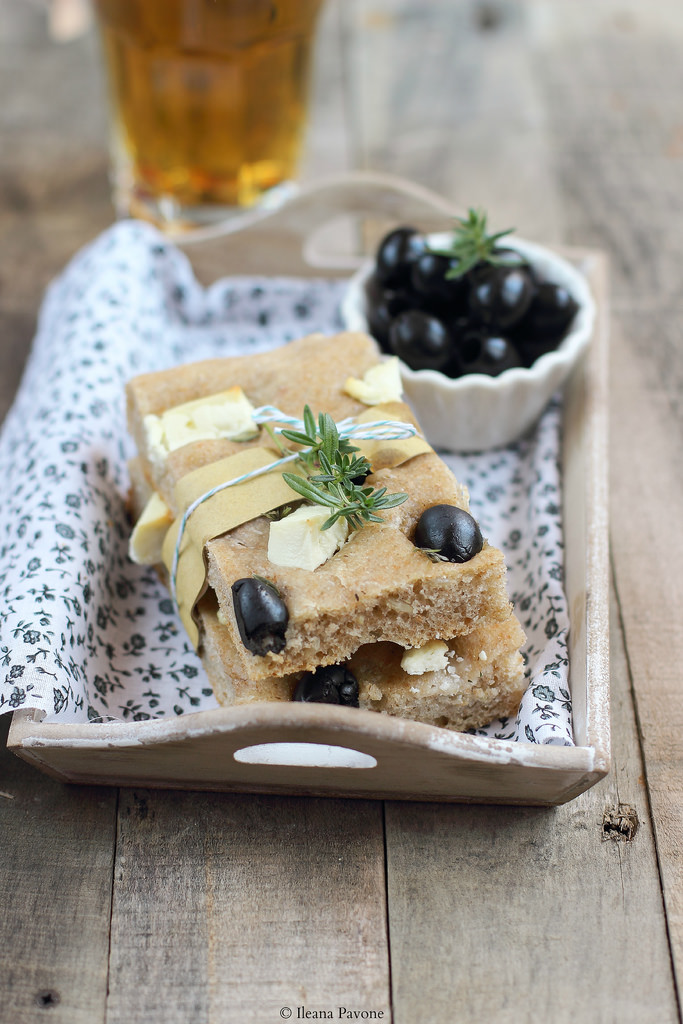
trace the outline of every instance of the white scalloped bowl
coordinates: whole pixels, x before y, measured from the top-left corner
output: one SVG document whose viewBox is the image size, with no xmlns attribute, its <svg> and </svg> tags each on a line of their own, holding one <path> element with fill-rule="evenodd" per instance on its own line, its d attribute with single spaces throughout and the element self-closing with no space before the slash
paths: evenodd
<svg viewBox="0 0 683 1024">
<path fill-rule="evenodd" d="M 453 380 L 436 370 L 413 370 L 401 362 L 401 372 L 405 397 L 415 412 L 429 442 L 434 446 L 456 451 L 479 451 L 513 443 L 533 426 L 553 396 L 562 386 L 586 352 L 591 338 L 595 316 L 595 305 L 585 279 L 580 272 L 564 259 L 544 247 L 519 239 L 505 239 L 506 247 L 516 249 L 531 263 L 540 279 L 551 281 L 566 288 L 577 302 L 578 309 L 570 330 L 556 349 L 539 357 L 530 368 L 512 368 L 495 377 L 472 373 Z M 368 332 L 365 285 L 374 268 L 374 261 L 367 261 L 351 278 L 341 306 L 341 313 L 346 329 Z M 450 244 L 452 235 L 445 233 L 428 236 L 430 246 L 438 248 Z"/>
</svg>

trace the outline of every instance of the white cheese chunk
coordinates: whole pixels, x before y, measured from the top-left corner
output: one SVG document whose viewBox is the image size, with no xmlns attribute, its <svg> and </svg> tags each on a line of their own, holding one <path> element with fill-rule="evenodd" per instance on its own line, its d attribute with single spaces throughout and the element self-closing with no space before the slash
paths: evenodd
<svg viewBox="0 0 683 1024">
<path fill-rule="evenodd" d="M 225 391 L 188 402 L 165 411 L 159 415 L 149 414 L 143 420 L 147 451 L 151 462 L 160 468 L 170 452 L 186 444 L 197 441 L 223 438 L 238 441 L 247 440 L 257 436 L 259 428 L 253 419 L 254 409 L 240 387 L 234 387 Z"/>
<path fill-rule="evenodd" d="M 347 378 L 344 389 L 352 397 L 369 406 L 401 400 L 403 389 L 400 374 L 398 357 L 392 357 L 373 366 L 367 371 L 362 379 L 351 377 Z"/>
<path fill-rule="evenodd" d="M 427 672 L 447 669 L 447 663 L 448 645 L 442 641 L 432 640 L 418 648 L 413 648 L 405 651 L 401 660 L 401 667 L 408 675 L 421 675 Z"/>
<path fill-rule="evenodd" d="M 321 505 L 314 504 L 301 506 L 281 520 L 271 522 L 270 527 L 268 547 L 268 558 L 271 563 L 285 567 L 296 567 L 312 571 L 331 557 L 345 542 L 348 536 L 348 524 L 342 516 L 331 528 L 322 531 L 322 526 L 331 514 L 331 509 Z"/>
<path fill-rule="evenodd" d="M 158 494 L 154 492 L 148 501 L 132 532 L 129 543 L 129 556 L 133 562 L 146 565 L 154 565 L 162 562 L 162 547 L 165 536 L 173 521 L 171 510 Z"/>
</svg>

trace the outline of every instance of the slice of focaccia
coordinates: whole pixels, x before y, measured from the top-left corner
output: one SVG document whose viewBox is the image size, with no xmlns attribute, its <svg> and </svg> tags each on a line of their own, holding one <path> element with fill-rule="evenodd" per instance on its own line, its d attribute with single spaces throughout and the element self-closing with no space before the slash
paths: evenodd
<svg viewBox="0 0 683 1024">
<path fill-rule="evenodd" d="M 526 686 L 523 657 L 520 652 L 524 634 L 515 616 L 510 613 L 506 619 L 482 624 L 467 634 L 450 640 L 443 645 L 439 665 L 421 672 L 408 671 L 401 666 L 406 653 L 402 647 L 389 642 L 365 643 L 349 658 L 348 667 L 359 683 L 359 707 L 459 731 L 479 727 L 499 718 L 516 714 Z M 218 620 L 215 607 L 208 605 L 201 609 L 204 665 L 217 699 L 222 705 L 243 704 L 267 701 L 291 701 L 300 679 L 299 674 L 269 677 L 255 682 L 241 677 L 229 635 Z"/>
<path fill-rule="evenodd" d="M 255 680 L 342 662 L 363 644 L 386 640 L 407 647 L 418 647 L 432 639 L 448 639 L 471 631 L 481 620 L 500 621 L 510 616 L 510 606 L 505 587 L 505 567 L 502 552 L 487 543 L 475 557 L 464 563 L 433 561 L 413 543 L 412 536 L 419 515 L 429 506 L 443 502 L 467 509 L 467 496 L 436 453 L 417 456 L 397 468 L 378 471 L 367 478 L 367 484 L 409 494 L 404 504 L 383 513 L 384 522 L 370 524 L 355 532 L 336 554 L 312 572 L 301 568 L 272 565 L 268 558 L 269 519 L 257 518 L 207 544 L 208 580 L 219 604 L 219 619 L 230 636 L 242 676 Z M 256 658 L 241 643 L 232 604 L 231 583 L 252 574 L 272 580 L 286 602 L 290 618 L 283 651 Z"/>
<path fill-rule="evenodd" d="M 524 639 L 506 594 L 504 555 L 485 541 L 473 556 L 462 562 L 442 560 L 415 545 L 415 527 L 425 509 L 441 504 L 469 510 L 468 492 L 424 441 L 353 441 L 369 459 L 371 470 L 362 486 L 408 495 L 402 503 L 381 510 L 381 520 L 351 530 L 339 549 L 314 568 L 276 562 L 269 546 L 272 516 L 257 510 L 300 505 L 301 495 L 282 484 L 270 507 L 259 491 L 260 505 L 254 504 L 253 481 L 233 485 L 225 491 L 219 517 L 195 537 L 202 559 L 199 585 L 195 582 L 183 614 L 182 548 L 191 526 L 210 506 L 200 494 L 201 513 L 194 511 L 179 525 L 188 506 L 189 482 L 222 468 L 232 479 L 251 449 L 265 450 L 264 464 L 280 455 L 271 435 L 249 419 L 248 409 L 274 408 L 283 416 L 301 418 L 306 405 L 316 414 L 328 413 L 337 424 L 348 418 L 373 425 L 383 419 L 415 424 L 409 408 L 393 398 L 371 410 L 347 391 L 348 378 L 361 379 L 380 359 L 374 342 L 364 335 L 347 333 L 329 337 L 313 335 L 269 353 L 197 363 L 135 378 L 127 388 L 129 427 L 140 453 L 131 476 L 137 506 L 155 496 L 136 528 L 138 546 L 149 560 L 159 561 L 164 540 L 164 573 L 178 601 L 183 619 L 207 665 L 219 700 L 280 699 L 273 694 L 291 693 L 291 681 L 322 666 L 349 664 L 358 678 L 362 706 L 459 729 L 510 713 L 521 692 L 522 664 L 519 648 Z M 245 641 L 233 587 L 238 580 L 265 580 L 287 609 L 284 641 L 279 648 L 256 652 Z M 410 674 L 401 667 L 402 652 L 438 640 L 448 645 L 447 665 Z M 478 651 L 472 669 L 468 636 Z"/>
</svg>

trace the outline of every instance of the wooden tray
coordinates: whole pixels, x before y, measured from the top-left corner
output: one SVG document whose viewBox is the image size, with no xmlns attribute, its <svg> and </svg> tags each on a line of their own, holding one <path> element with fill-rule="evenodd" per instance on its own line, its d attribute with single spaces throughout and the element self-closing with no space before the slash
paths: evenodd
<svg viewBox="0 0 683 1024">
<path fill-rule="evenodd" d="M 588 789 L 608 772 L 610 755 L 607 494 L 607 299 L 605 258 L 594 250 L 561 250 L 587 276 L 599 309 L 590 356 L 566 385 L 562 455 L 567 599 L 570 617 L 569 653 L 575 747 L 555 747 L 480 738 L 373 713 L 320 705 L 262 704 L 199 712 L 176 719 L 135 723 L 70 725 L 41 722 L 42 712 L 15 711 L 8 738 L 10 749 L 45 772 L 67 782 L 270 793 L 530 804 L 560 804 Z M 198 232 L 182 240 L 200 277 L 213 278 L 232 272 L 338 275 L 353 268 L 358 259 L 323 256 L 314 247 L 323 224 L 349 214 L 369 215 L 384 222 L 408 221 L 431 231 L 461 212 L 442 199 L 412 184 L 372 173 L 361 173 L 312 185 L 279 211 L 253 213 L 245 221 Z"/>
</svg>

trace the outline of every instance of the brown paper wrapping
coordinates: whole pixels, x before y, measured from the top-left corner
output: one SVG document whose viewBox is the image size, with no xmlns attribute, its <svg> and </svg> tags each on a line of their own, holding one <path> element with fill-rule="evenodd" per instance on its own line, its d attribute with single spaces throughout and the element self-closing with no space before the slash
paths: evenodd
<svg viewBox="0 0 683 1024">
<path fill-rule="evenodd" d="M 393 468 L 418 455 L 432 451 L 431 447 L 419 434 L 405 439 L 393 440 L 352 440 L 352 442 L 366 458 L 375 472 L 385 468 Z M 419 426 L 412 416 L 407 406 L 401 402 L 372 406 L 356 417 L 356 423 L 368 423 L 385 420 L 407 423 L 419 430 Z"/>
<path fill-rule="evenodd" d="M 305 476 L 304 468 L 292 461 L 260 476 L 228 487 L 203 501 L 187 519 L 180 547 L 175 576 L 175 599 L 182 622 L 195 648 L 199 645 L 199 629 L 194 617 L 194 608 L 207 588 L 207 570 L 204 549 L 207 542 L 248 521 L 284 505 L 298 501 L 300 497 L 283 480 L 282 473 L 287 472 Z M 186 510 L 203 495 L 222 483 L 273 463 L 279 458 L 277 451 L 262 447 L 251 447 L 243 451 L 200 468 L 184 476 L 175 486 L 174 495 L 177 508 Z M 415 436 L 406 439 L 385 441 L 365 440 L 352 440 L 376 471 L 382 468 L 392 468 L 420 454 L 431 451 L 429 444 L 421 437 Z M 403 402 L 371 407 L 356 418 L 358 423 L 390 420 L 415 423 Z M 171 577 L 177 541 L 183 517 L 181 513 L 170 528 L 164 541 L 162 556 Z"/>
</svg>

